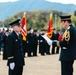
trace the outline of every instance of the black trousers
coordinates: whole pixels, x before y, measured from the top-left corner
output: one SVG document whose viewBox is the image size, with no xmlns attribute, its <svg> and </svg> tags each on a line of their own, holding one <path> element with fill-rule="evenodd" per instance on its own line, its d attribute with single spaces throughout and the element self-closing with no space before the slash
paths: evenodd
<svg viewBox="0 0 76 75">
<path fill-rule="evenodd" d="M 61 75 L 73 75 L 73 65 L 74 61 L 61 61 Z"/>
<path fill-rule="evenodd" d="M 9 75 L 22 75 L 23 71 L 23 66 L 18 67 L 17 65 L 14 69 L 15 70 L 11 70 L 9 66 Z"/>
<path fill-rule="evenodd" d="M 52 52 L 50 53 L 55 54 L 55 46 L 52 45 Z"/>
<path fill-rule="evenodd" d="M 59 52 L 59 47 L 57 47 L 56 52 L 57 55 Z"/>
<path fill-rule="evenodd" d="M 37 44 L 35 44 L 33 50 L 33 56 L 37 56 Z"/>
</svg>

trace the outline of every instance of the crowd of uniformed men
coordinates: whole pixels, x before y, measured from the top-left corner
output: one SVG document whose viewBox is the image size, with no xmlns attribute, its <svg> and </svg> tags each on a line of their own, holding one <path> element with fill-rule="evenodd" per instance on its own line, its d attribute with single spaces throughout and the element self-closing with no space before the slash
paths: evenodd
<svg viewBox="0 0 76 75">
<path fill-rule="evenodd" d="M 23 69 L 24 64 L 25 66 L 24 59 L 24 58 L 26 55 L 27 52 L 27 57 L 37 56 L 38 52 L 42 55 L 45 56 L 43 55 L 58 54 L 59 52 L 59 48 L 61 48 L 61 51 L 59 59 L 61 62 L 61 75 L 73 75 L 73 64 L 75 59 L 76 61 L 76 28 L 74 27 L 73 26 L 71 20 L 71 15 L 67 15 L 69 16 L 60 16 L 61 20 L 61 24 L 64 29 L 65 29 L 65 31 L 62 38 L 62 34 L 60 30 L 56 31 L 56 29 L 54 28 L 52 28 L 53 31 L 51 35 L 52 35 L 50 41 L 46 40 L 41 36 L 47 33 L 46 29 L 45 31 L 43 28 L 39 34 L 37 31 L 38 30 L 34 30 L 30 28 L 27 31 L 27 35 L 26 39 L 27 39 L 26 41 L 22 40 L 22 35 L 20 33 L 20 27 L 19 20 L 17 20 L 9 24 L 13 28 L 13 32 L 9 32 L 8 28 L 5 32 L 4 28 L 2 32 L 0 29 L 0 51 L 1 53 L 1 48 L 3 48 L 3 58 L 4 60 L 8 58 L 9 74 L 10 75 L 22 75 Z M 52 47 L 50 50 L 50 45 L 52 45 Z M 39 44 L 39 50 L 38 50 L 37 46 L 38 47 Z"/>
<path fill-rule="evenodd" d="M 23 49 L 24 53 L 23 51 L 24 55 L 24 57 L 27 56 L 28 57 L 37 56 L 38 52 L 39 53 L 44 56 L 44 55 L 57 54 L 59 53 L 59 47 L 52 46 L 52 47 L 51 49 L 49 45 L 48 45 L 46 41 L 42 36 L 42 35 L 46 34 L 47 31 L 44 29 L 41 30 L 39 34 L 37 31 L 38 30 L 34 30 L 31 28 L 30 27 L 27 31 L 27 38 L 26 36 L 27 40 L 25 42 L 23 39 Z M 0 30 L 0 55 L 2 50 L 3 52 L 3 60 L 6 60 L 7 58 L 7 53 L 6 46 L 7 42 L 6 41 L 7 37 L 11 32 L 11 30 L 7 29 L 8 30 L 2 29 L 4 30 Z M 50 39 L 55 40 L 59 40 L 59 36 L 61 36 L 61 33 L 59 29 L 56 33 L 56 29 L 54 27 L 53 30 L 54 30 L 52 34 L 52 38 Z"/>
</svg>

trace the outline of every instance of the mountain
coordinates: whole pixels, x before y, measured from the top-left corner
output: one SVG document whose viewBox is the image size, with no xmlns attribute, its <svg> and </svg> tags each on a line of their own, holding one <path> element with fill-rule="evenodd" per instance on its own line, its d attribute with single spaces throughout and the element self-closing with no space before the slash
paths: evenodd
<svg viewBox="0 0 76 75">
<path fill-rule="evenodd" d="M 3 20 L 9 17 L 10 17 L 16 13 L 22 11 L 27 11 L 40 10 L 45 10 L 46 11 L 51 10 L 55 10 L 68 13 L 73 12 L 76 10 L 76 5 L 70 4 L 64 4 L 52 2 L 49 2 L 45 0 L 20 0 L 16 2 L 12 2 L 0 3 L 0 20 Z"/>
</svg>

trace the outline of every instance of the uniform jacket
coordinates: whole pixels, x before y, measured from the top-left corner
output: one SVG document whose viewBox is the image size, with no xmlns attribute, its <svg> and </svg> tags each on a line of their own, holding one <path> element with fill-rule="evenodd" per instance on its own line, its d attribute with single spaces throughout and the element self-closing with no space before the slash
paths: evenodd
<svg viewBox="0 0 76 75">
<path fill-rule="evenodd" d="M 58 35 L 58 33 L 54 33 L 53 31 L 52 36 L 50 39 L 54 40 L 58 40 L 59 33 Z"/>
<path fill-rule="evenodd" d="M 29 44 L 34 44 L 34 41 L 33 43 L 34 39 L 34 34 L 32 33 L 28 33 L 27 38 Z"/>
<path fill-rule="evenodd" d="M 4 48 L 3 51 L 3 59 L 7 59 L 7 52 L 6 48 L 7 42 L 6 43 L 7 37 L 7 35 L 5 34 L 2 41 L 4 45 L 3 48 Z"/>
<path fill-rule="evenodd" d="M 39 44 L 45 44 L 46 42 L 46 40 L 41 36 L 45 34 L 39 34 Z"/>
<path fill-rule="evenodd" d="M 53 45 L 55 45 L 61 47 L 61 51 L 59 60 L 62 61 L 68 61 L 75 60 L 76 58 L 76 29 L 71 25 L 69 25 L 65 31 L 63 35 L 62 41 L 54 42 L 53 41 Z"/>
<path fill-rule="evenodd" d="M 20 34 L 19 38 L 16 33 L 13 31 L 7 38 L 7 45 L 6 46 L 7 50 L 8 64 L 8 66 L 11 62 L 15 62 L 15 65 L 18 66 L 23 66 L 24 64 L 24 59 L 22 45 L 22 39 Z"/>
</svg>

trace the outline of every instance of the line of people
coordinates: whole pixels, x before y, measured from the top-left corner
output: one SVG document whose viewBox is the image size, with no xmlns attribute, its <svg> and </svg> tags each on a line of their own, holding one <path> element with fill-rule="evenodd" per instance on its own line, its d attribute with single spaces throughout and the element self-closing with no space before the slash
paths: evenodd
<svg viewBox="0 0 76 75">
<path fill-rule="evenodd" d="M 27 39 L 28 40 L 24 41 L 23 42 L 24 47 L 23 45 L 24 51 L 24 56 L 25 54 L 24 58 L 25 57 L 27 52 L 27 57 L 37 56 L 37 52 L 38 53 L 42 55 L 47 55 L 54 54 L 58 54 L 59 52 L 59 47 L 56 47 L 52 46 L 52 48 L 48 45 L 46 41 L 42 36 L 42 35 L 46 34 L 46 30 L 44 29 L 41 30 L 39 34 L 37 31 L 38 30 L 34 30 L 30 28 L 27 30 Z M 57 33 L 55 29 L 55 28 L 52 29 L 54 30 L 52 34 L 53 35 L 51 39 L 54 40 L 61 40 L 62 38 L 62 33 L 59 29 Z M 38 47 L 39 45 L 39 49 Z"/>
<path fill-rule="evenodd" d="M 23 49 L 24 57 L 28 56 L 27 57 L 37 56 L 37 52 L 38 53 L 43 56 L 46 55 L 54 54 L 58 54 L 59 52 L 59 47 L 52 46 L 52 47 L 49 46 L 46 41 L 42 36 L 42 35 L 46 34 L 46 30 L 44 29 L 41 30 L 39 34 L 37 31 L 38 30 L 34 30 L 30 28 L 27 30 L 27 38 L 26 36 L 27 40 L 25 42 L 24 40 L 22 41 L 23 45 Z M 0 54 L 1 52 L 1 47 L 3 50 L 2 49 L 3 52 L 3 60 L 7 60 L 7 56 L 6 45 L 6 40 L 7 36 L 12 32 L 9 32 L 8 28 L 5 32 L 4 28 L 3 31 L 0 32 L 0 39 L 1 37 L 0 41 L 1 39 L 0 44 Z M 60 36 L 62 36 L 60 31 L 59 29 L 57 33 L 54 27 L 53 29 L 52 38 L 50 39 L 55 40 L 60 40 Z"/>
</svg>

